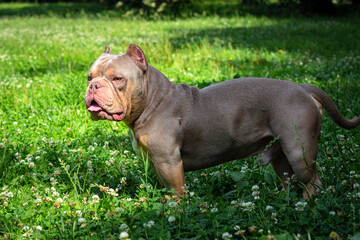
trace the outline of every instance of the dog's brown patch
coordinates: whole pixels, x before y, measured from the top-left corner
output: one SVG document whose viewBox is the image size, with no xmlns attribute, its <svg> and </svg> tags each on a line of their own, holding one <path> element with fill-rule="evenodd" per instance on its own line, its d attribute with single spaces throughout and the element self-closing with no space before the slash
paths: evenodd
<svg viewBox="0 0 360 240">
<path fill-rule="evenodd" d="M 99 71 L 97 68 L 94 68 L 91 72 L 91 77 L 94 78 L 98 75 Z"/>
<path fill-rule="evenodd" d="M 321 115 L 322 117 L 323 115 L 323 107 L 319 98 L 314 94 L 310 94 L 311 97 L 313 101 L 316 105 L 318 108 Z"/>
<path fill-rule="evenodd" d="M 148 147 L 147 149 L 148 143 L 148 136 L 146 135 L 141 135 L 139 138 L 138 143 L 143 150 L 147 153 L 148 151 Z"/>
<path fill-rule="evenodd" d="M 113 68 L 109 68 L 106 73 L 107 78 L 108 77 L 113 76 L 115 72 L 114 72 Z"/>
</svg>

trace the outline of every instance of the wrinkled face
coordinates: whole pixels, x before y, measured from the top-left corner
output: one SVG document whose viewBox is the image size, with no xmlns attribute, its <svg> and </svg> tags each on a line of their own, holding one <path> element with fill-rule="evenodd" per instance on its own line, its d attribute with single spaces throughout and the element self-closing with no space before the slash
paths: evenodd
<svg viewBox="0 0 360 240">
<path fill-rule="evenodd" d="M 141 114 L 142 108 L 144 70 L 139 67 L 135 57 L 131 54 L 130 45 L 126 53 L 122 55 L 116 55 L 112 54 L 108 46 L 105 51 L 93 64 L 88 74 L 88 85 L 85 97 L 85 103 L 88 110 L 91 114 L 91 118 L 94 120 L 105 120 L 120 121 L 124 120 L 125 123 L 130 123 Z M 142 50 L 136 46 L 140 51 L 143 56 Z"/>
</svg>

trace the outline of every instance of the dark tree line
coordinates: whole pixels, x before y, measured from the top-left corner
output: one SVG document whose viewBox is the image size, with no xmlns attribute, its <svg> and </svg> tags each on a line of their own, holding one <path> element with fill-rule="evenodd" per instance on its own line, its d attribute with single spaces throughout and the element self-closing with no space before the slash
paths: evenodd
<svg viewBox="0 0 360 240">
<path fill-rule="evenodd" d="M 47 3 L 70 2 L 77 2 L 86 3 L 93 2 L 106 4 L 109 9 L 119 9 L 127 11 L 131 10 L 140 12 L 144 15 L 151 15 L 155 13 L 175 16 L 180 15 L 181 12 L 192 11 L 196 7 L 202 4 L 208 4 L 223 2 L 225 3 L 230 1 L 218 0 L 219 1 L 204 0 L 1 0 L 7 2 L 28 2 Z M 290 6 L 295 7 L 302 13 L 307 15 L 316 14 L 334 14 L 336 11 L 336 7 L 333 0 L 279 0 L 280 5 L 284 7 Z M 232 0 L 230 2 L 249 7 L 268 5 L 268 0 Z M 360 7 L 360 0 L 337 0 L 338 3 L 358 8 Z"/>
</svg>

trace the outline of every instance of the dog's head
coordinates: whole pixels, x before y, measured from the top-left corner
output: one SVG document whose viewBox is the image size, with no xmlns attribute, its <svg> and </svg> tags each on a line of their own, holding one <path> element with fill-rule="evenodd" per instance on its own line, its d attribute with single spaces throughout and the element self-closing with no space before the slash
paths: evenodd
<svg viewBox="0 0 360 240">
<path fill-rule="evenodd" d="M 145 81 L 145 74 L 148 67 L 148 63 L 142 50 L 134 44 L 130 44 L 125 53 L 118 55 L 112 54 L 110 49 L 107 45 L 105 50 L 93 64 L 88 73 L 88 85 L 85 97 L 85 103 L 88 110 L 91 114 L 92 120 L 102 120 L 123 121 L 127 124 L 131 124 L 143 111 L 143 100 Z"/>
</svg>

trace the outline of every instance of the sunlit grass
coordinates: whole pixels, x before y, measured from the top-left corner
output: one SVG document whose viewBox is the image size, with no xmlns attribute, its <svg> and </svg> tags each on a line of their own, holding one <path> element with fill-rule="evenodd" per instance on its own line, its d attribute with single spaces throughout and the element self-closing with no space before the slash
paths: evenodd
<svg viewBox="0 0 360 240">
<path fill-rule="evenodd" d="M 78 16 L 39 15 L 18 17 L 10 15 L 0 18 L 0 134 L 0 235 L 17 239 L 29 237 L 33 239 L 69 238 L 82 239 L 125 239 L 127 235 L 132 239 L 181 239 L 194 238 L 215 239 L 240 238 L 263 239 L 272 237 L 297 239 L 335 236 L 348 237 L 360 232 L 360 215 L 359 130 L 346 131 L 338 127 L 325 115 L 319 149 L 319 174 L 325 187 L 316 198 L 306 202 L 296 191 L 286 193 L 271 167 L 260 167 L 256 157 L 237 161 L 201 171 L 186 174 L 189 196 L 179 204 L 158 183 L 145 160 L 133 154 L 125 125 L 104 121 L 92 122 L 84 106 L 84 96 L 86 88 L 86 74 L 92 63 L 104 50 L 105 45 L 109 45 L 114 53 L 124 52 L 129 43 L 137 43 L 144 51 L 150 64 L 162 71 L 170 80 L 177 83 L 184 82 L 202 87 L 231 78 L 252 76 L 276 78 L 317 85 L 329 93 L 347 119 L 360 115 L 360 45 L 354 40 L 360 37 L 360 17 L 336 18 L 272 18 L 251 16 L 209 17 L 156 21 L 110 17 L 102 12 L 96 16 L 83 12 Z M 20 5 L 0 4 L 0 10 L 12 8 Z"/>
</svg>

